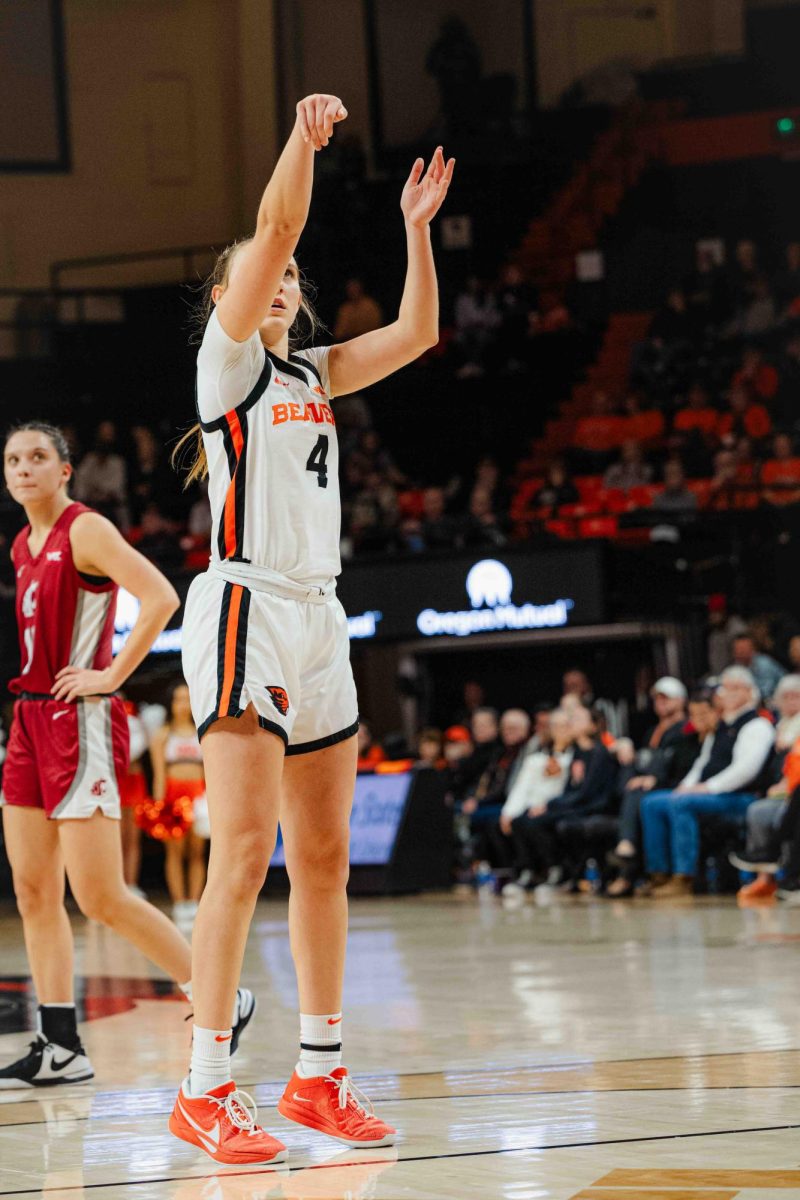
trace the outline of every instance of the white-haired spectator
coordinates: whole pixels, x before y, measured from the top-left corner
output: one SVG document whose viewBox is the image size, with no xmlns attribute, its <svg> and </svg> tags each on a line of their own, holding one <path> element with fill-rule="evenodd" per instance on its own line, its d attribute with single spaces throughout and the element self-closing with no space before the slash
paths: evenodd
<svg viewBox="0 0 800 1200">
<path fill-rule="evenodd" d="M 769 898 L 778 891 L 775 875 L 779 864 L 781 836 L 779 832 L 784 819 L 792 787 L 784 766 L 789 752 L 800 736 L 800 674 L 785 675 L 776 689 L 774 700 L 780 714 L 776 732 L 775 781 L 768 789 L 765 797 L 755 802 L 747 811 L 747 841 L 744 853 L 732 853 L 728 858 L 740 870 L 757 873 L 757 878 L 740 889 L 739 896 L 747 900 Z"/>
<path fill-rule="evenodd" d="M 782 677 L 775 691 L 773 699 L 780 715 L 776 730 L 776 750 L 782 753 L 789 751 L 800 736 L 800 674 L 787 674 Z"/>
<path fill-rule="evenodd" d="M 786 672 L 780 664 L 770 656 L 758 650 L 753 633 L 745 631 L 735 637 L 732 646 L 732 656 L 734 665 L 747 669 L 752 675 L 764 701 L 768 701 L 772 698 L 781 679 Z"/>
<path fill-rule="evenodd" d="M 704 741 L 701 753 L 680 785 L 673 791 L 656 790 L 642 800 L 641 814 L 646 865 L 656 887 L 655 897 L 691 895 L 698 863 L 700 846 L 699 820 L 704 815 L 741 817 L 763 792 L 768 780 L 768 766 L 776 739 L 773 724 L 758 714 L 759 691 L 752 673 L 742 666 L 732 666 L 722 673 L 718 694 L 722 718 L 714 735 Z"/>
</svg>

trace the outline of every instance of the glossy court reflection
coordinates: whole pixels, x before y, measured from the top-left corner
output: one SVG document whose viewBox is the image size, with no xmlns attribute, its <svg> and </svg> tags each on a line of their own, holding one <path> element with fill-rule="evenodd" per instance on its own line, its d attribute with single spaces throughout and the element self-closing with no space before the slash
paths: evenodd
<svg viewBox="0 0 800 1200">
<path fill-rule="evenodd" d="M 496 903 L 440 898 L 354 902 L 345 1034 L 347 1060 L 365 1090 L 402 1134 L 396 1150 L 346 1152 L 325 1138 L 283 1122 L 274 1109 L 296 1052 L 295 1001 L 282 902 L 262 903 L 246 955 L 245 981 L 257 991 L 262 1006 L 236 1061 L 238 1082 L 255 1097 L 263 1124 L 288 1142 L 291 1160 L 284 1168 L 260 1173 L 219 1170 L 167 1135 L 165 1121 L 188 1056 L 187 1007 L 154 981 L 143 959 L 104 931 L 76 920 L 83 1003 L 81 1032 L 94 1061 L 97 1079 L 68 1091 L 0 1093 L 0 1195 L 64 1200 L 301 1197 L 383 1200 L 480 1197 L 510 1200 L 692 1197 L 800 1196 L 800 1058 L 795 977 L 800 913 L 778 909 L 743 912 L 723 901 L 684 906 L 613 905 L 590 899 L 506 910 Z M 23 1049 L 29 1001 L 19 927 L 11 909 L 0 918 L 0 941 L 5 985 L 0 985 L 0 1052 L 4 1057 Z"/>
</svg>

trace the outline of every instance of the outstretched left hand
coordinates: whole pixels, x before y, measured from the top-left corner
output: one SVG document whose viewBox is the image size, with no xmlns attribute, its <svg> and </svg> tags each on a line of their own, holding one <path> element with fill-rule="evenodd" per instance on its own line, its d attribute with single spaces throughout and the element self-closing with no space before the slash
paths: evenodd
<svg viewBox="0 0 800 1200">
<path fill-rule="evenodd" d="M 71 702 L 79 697 L 106 694 L 113 692 L 116 686 L 108 669 L 102 670 L 83 669 L 70 665 L 60 670 L 56 676 L 56 681 L 52 689 L 53 698 L 60 701 Z"/>
<path fill-rule="evenodd" d="M 444 201 L 454 171 L 455 159 L 451 158 L 445 165 L 442 146 L 438 146 L 432 158 L 429 166 L 423 177 L 424 161 L 421 157 L 415 161 L 401 197 L 401 209 L 407 223 L 415 227 L 426 227 L 436 214 Z"/>
</svg>

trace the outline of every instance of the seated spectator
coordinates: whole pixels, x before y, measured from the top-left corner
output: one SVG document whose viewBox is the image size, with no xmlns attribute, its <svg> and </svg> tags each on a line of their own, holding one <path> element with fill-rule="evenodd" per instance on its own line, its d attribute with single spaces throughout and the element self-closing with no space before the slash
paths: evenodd
<svg viewBox="0 0 800 1200">
<path fill-rule="evenodd" d="M 490 289 L 486 288 L 476 276 L 471 276 L 455 299 L 454 318 L 456 331 L 454 341 L 462 362 L 456 373 L 459 378 L 479 377 L 485 373 L 486 354 L 495 337 L 501 318 L 496 299 Z"/>
<path fill-rule="evenodd" d="M 648 339 L 661 345 L 668 345 L 691 340 L 693 332 L 693 322 L 687 310 L 686 298 L 681 288 L 673 288 L 668 294 L 663 306 L 654 315 L 648 330 Z"/>
<path fill-rule="evenodd" d="M 622 444 L 619 460 L 608 467 L 604 475 L 603 484 L 606 489 L 620 489 L 626 491 L 635 487 L 645 486 L 651 483 L 653 474 L 652 467 L 645 462 L 641 445 L 638 441 L 628 440 Z"/>
<path fill-rule="evenodd" d="M 441 730 L 429 727 L 421 730 L 417 737 L 417 758 L 415 764 L 417 768 L 443 769 L 446 764 L 443 755 L 443 736 Z"/>
<path fill-rule="evenodd" d="M 473 490 L 463 528 L 463 543 L 468 546 L 487 546 L 502 547 L 508 542 L 493 508 L 491 494 L 488 489 L 476 486 Z"/>
<path fill-rule="evenodd" d="M 737 475 L 738 466 L 736 456 L 732 449 L 725 448 L 718 451 L 714 458 L 714 473 L 710 482 L 708 504 L 711 509 L 726 510 L 734 507 L 739 490 Z"/>
<path fill-rule="evenodd" d="M 667 462 L 664 469 L 664 489 L 652 500 L 652 509 L 660 513 L 669 514 L 692 513 L 696 512 L 698 503 L 696 495 L 687 488 L 683 467 L 680 462 L 676 460 Z"/>
<path fill-rule="evenodd" d="M 502 714 L 499 724 L 499 744 L 479 780 L 473 794 L 468 796 L 461 804 L 461 813 L 469 818 L 473 860 L 490 858 L 491 849 L 487 836 L 488 825 L 496 819 L 521 766 L 523 748 L 530 735 L 530 718 L 523 709 L 509 709 Z"/>
<path fill-rule="evenodd" d="M 779 386 L 777 394 L 770 405 L 775 423 L 787 428 L 793 425 L 796 418 L 797 397 L 800 393 L 800 332 L 795 325 L 786 342 L 779 360 Z"/>
<path fill-rule="evenodd" d="M 580 418 L 577 422 L 573 437 L 573 445 L 579 451 L 582 467 L 591 473 L 608 465 L 614 452 L 624 439 L 622 420 L 615 412 L 611 401 L 606 392 L 598 390 L 593 396 L 591 414 Z"/>
<path fill-rule="evenodd" d="M 449 789 L 452 793 L 456 776 L 460 763 L 471 755 L 473 751 L 473 744 L 469 729 L 463 725 L 452 725 L 445 730 L 443 738 L 443 756 L 448 773 L 450 784 Z"/>
<path fill-rule="evenodd" d="M 502 272 L 497 294 L 497 302 L 501 320 L 498 332 L 498 352 L 503 366 L 512 371 L 519 371 L 525 367 L 522 361 L 529 321 L 529 313 L 535 310 L 537 299 L 535 289 L 527 282 L 523 273 L 517 265 L 512 263 L 505 266 Z"/>
<path fill-rule="evenodd" d="M 572 322 L 570 313 L 562 294 L 557 291 L 542 292 L 538 311 L 529 312 L 529 335 L 535 337 L 564 332 L 570 328 Z"/>
<path fill-rule="evenodd" d="M 761 275 L 757 247 L 750 239 L 742 239 L 736 245 L 733 257 L 726 271 L 726 282 L 731 301 L 737 308 L 748 302 L 754 295 L 757 282 Z"/>
<path fill-rule="evenodd" d="M 640 808 L 643 797 L 651 791 L 667 786 L 672 780 L 672 770 L 676 747 L 685 740 L 687 690 L 681 681 L 665 675 L 655 683 L 650 693 L 657 723 L 647 731 L 641 747 L 629 756 L 616 751 L 620 767 L 618 786 L 623 791 L 619 819 L 619 838 L 614 852 L 616 864 L 622 868 L 622 875 L 607 889 L 610 896 L 631 895 L 641 848 Z"/>
<path fill-rule="evenodd" d="M 709 443 L 717 437 L 720 412 L 710 402 L 708 393 L 701 383 L 694 382 L 689 389 L 685 405 L 676 412 L 673 423 L 673 430 L 681 435 L 699 434 Z"/>
<path fill-rule="evenodd" d="M 129 539 L 141 553 L 164 570 L 176 569 L 182 566 L 184 551 L 177 533 L 176 524 L 162 513 L 154 502 L 150 502 L 145 508 L 138 527 L 129 533 Z"/>
<path fill-rule="evenodd" d="M 782 678 L 786 674 L 785 670 L 777 661 L 767 654 L 760 652 L 752 632 L 746 631 L 734 637 L 732 644 L 732 660 L 734 665 L 745 668 L 752 674 L 762 699 L 767 703 L 771 700 Z"/>
<path fill-rule="evenodd" d="M 567 470 L 563 460 L 555 459 L 547 468 L 544 485 L 537 491 L 534 497 L 534 503 L 537 507 L 550 509 L 554 514 L 562 505 L 578 503 L 579 499 L 579 494 L 575 485 L 568 477 Z"/>
<path fill-rule="evenodd" d="M 375 299 L 366 293 L 363 282 L 356 278 L 350 278 L 345 285 L 345 299 L 339 307 L 336 317 L 334 329 L 334 339 L 338 342 L 346 341 L 379 328 L 383 323 L 382 309 Z"/>
<path fill-rule="evenodd" d="M 652 878 L 655 898 L 691 896 L 697 871 L 700 845 L 699 820 L 705 814 L 740 817 L 760 794 L 773 747 L 775 734 L 772 724 L 758 713 L 759 692 L 754 677 L 748 670 L 734 665 L 723 672 L 717 695 L 722 718 L 716 732 L 703 742 L 701 753 L 679 786 L 673 790 L 656 790 L 643 798 L 641 812 L 646 867 Z"/>
<path fill-rule="evenodd" d="M 794 746 L 800 747 L 800 675 L 785 675 L 779 684 L 775 694 L 775 703 L 781 715 L 776 728 L 775 754 L 776 780 L 767 790 L 765 798 L 757 801 L 747 809 L 747 843 L 744 853 L 732 853 L 729 857 L 733 865 L 742 871 L 757 872 L 756 879 L 742 887 L 737 895 L 743 900 L 762 900 L 774 896 L 778 889 L 775 873 L 780 855 L 775 853 L 776 836 L 783 822 L 792 786 L 793 761 L 786 767 L 788 757 Z"/>
<path fill-rule="evenodd" d="M 718 425 L 719 438 L 734 438 L 747 437 L 758 441 L 768 436 L 772 428 L 772 422 L 768 411 L 764 405 L 753 400 L 750 388 L 742 384 L 732 386 L 728 399 L 728 411 L 721 414 Z"/>
<path fill-rule="evenodd" d="M 391 455 L 383 445 L 380 434 L 375 430 L 370 428 L 362 431 L 358 438 L 357 446 L 348 461 L 356 462 L 363 478 L 374 473 L 398 486 L 405 484 L 407 480 L 403 472 L 398 468 Z"/>
<path fill-rule="evenodd" d="M 461 757 L 453 782 L 453 790 L 457 801 L 473 795 L 485 771 L 499 749 L 499 720 L 497 710 L 486 705 L 473 710 L 469 725 L 472 744 L 471 754 Z"/>
<path fill-rule="evenodd" d="M 372 772 L 378 764 L 385 761 L 386 755 L 381 746 L 374 741 L 370 726 L 362 719 L 359 725 L 357 737 L 358 750 L 357 769 L 358 773 Z"/>
<path fill-rule="evenodd" d="M 566 786 L 560 795 L 525 812 L 515 820 L 513 830 L 517 863 L 534 875 L 545 878 L 551 883 L 559 882 L 563 871 L 559 849 L 559 838 L 572 835 L 574 825 L 593 815 L 605 812 L 609 803 L 616 773 L 616 766 L 613 758 L 599 740 L 592 715 L 587 708 L 576 708 L 570 719 L 574 748 Z"/>
<path fill-rule="evenodd" d="M 708 598 L 708 626 L 707 645 L 708 667 L 710 675 L 718 677 L 731 661 L 731 648 L 734 637 L 747 630 L 747 626 L 741 617 L 729 612 L 727 600 L 724 594 L 717 593 Z"/>
<path fill-rule="evenodd" d="M 613 738 L 625 733 L 627 729 L 628 713 L 627 701 L 623 700 L 616 701 L 595 697 L 592 683 L 583 669 L 570 668 L 562 675 L 562 698 L 559 705 L 573 711 L 578 707 L 584 706 L 602 714 L 606 728 Z"/>
<path fill-rule="evenodd" d="M 764 488 L 764 498 L 767 503 L 777 506 L 800 503 L 800 456 L 795 455 L 792 439 L 787 433 L 777 433 L 772 442 L 772 458 L 763 463 L 760 480 Z"/>
<path fill-rule="evenodd" d="M 785 263 L 782 269 L 777 272 L 773 280 L 773 291 L 780 306 L 784 308 L 791 304 L 791 302 L 800 296 L 800 242 L 794 241 L 787 245 L 785 251 Z"/>
<path fill-rule="evenodd" d="M 105 420 L 96 427 L 93 448 L 83 458 L 75 471 L 73 492 L 76 499 L 96 509 L 125 531 L 130 526 L 130 515 L 128 505 L 127 468 L 124 459 L 117 449 L 117 430 L 113 421 Z"/>
<path fill-rule="evenodd" d="M 683 288 L 687 304 L 687 309 L 692 319 L 693 330 L 697 333 L 703 333 L 707 328 L 719 325 L 727 313 L 726 281 L 724 272 L 717 263 L 713 253 L 708 247 L 695 246 L 695 265 L 693 270 L 685 280 Z"/>
<path fill-rule="evenodd" d="M 751 296 L 737 310 L 726 331 L 729 337 L 740 336 L 746 338 L 756 337 L 767 333 L 775 327 L 778 315 L 775 301 L 771 293 L 768 280 L 763 276 L 759 276 L 753 284 Z"/>
<path fill-rule="evenodd" d="M 504 865 L 513 860 L 514 832 L 515 822 L 526 814 L 531 817 L 540 809 L 565 792 L 572 755 L 573 734 L 571 717 L 564 709 L 556 709 L 549 716 L 550 733 L 548 741 L 532 752 L 526 752 L 514 783 L 509 791 L 496 826 L 491 827 L 495 860 Z M 531 886 L 535 878 L 525 859 L 513 863 L 516 881 L 503 889 L 503 895 L 515 894 Z"/>
<path fill-rule="evenodd" d="M 766 361 L 763 351 L 757 346 L 750 346 L 744 349 L 742 357 L 742 365 L 734 375 L 732 381 L 732 386 L 736 388 L 744 385 L 749 388 L 753 399 L 765 402 L 770 400 L 776 395 L 779 385 L 779 376 L 775 367 Z"/>
<path fill-rule="evenodd" d="M 459 524 L 456 519 L 446 513 L 446 497 L 443 487 L 427 487 L 423 494 L 423 516 L 420 526 L 420 534 L 425 548 L 429 550 L 442 550 L 455 548 L 460 542 Z"/>
</svg>

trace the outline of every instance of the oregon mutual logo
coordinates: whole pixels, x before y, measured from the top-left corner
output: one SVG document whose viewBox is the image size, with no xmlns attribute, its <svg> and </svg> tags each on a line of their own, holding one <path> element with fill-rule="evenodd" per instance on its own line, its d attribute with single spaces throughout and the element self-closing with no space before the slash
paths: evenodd
<svg viewBox="0 0 800 1200">
<path fill-rule="evenodd" d="M 568 623 L 570 610 L 575 606 L 572 599 L 559 599 L 547 604 L 524 603 L 518 606 L 512 602 L 513 578 L 507 566 L 496 559 L 485 559 L 474 564 L 466 576 L 466 590 L 472 607 L 468 610 L 441 612 L 429 607 L 418 614 L 417 623 L 418 631 L 425 636 L 452 635 L 463 637 L 482 632 L 560 627 Z"/>
</svg>

